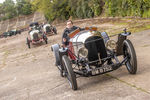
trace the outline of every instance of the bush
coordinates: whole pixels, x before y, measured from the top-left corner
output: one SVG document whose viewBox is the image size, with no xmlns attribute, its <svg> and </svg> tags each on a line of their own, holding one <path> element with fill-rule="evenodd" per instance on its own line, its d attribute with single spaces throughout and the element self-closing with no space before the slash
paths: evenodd
<svg viewBox="0 0 150 100">
<path fill-rule="evenodd" d="M 133 16 L 146 17 L 150 17 L 149 11 L 150 7 L 150 1 L 148 0 L 105 0 L 105 7 L 106 15 L 109 16 L 124 16 L 122 17 L 127 16 Z"/>
</svg>

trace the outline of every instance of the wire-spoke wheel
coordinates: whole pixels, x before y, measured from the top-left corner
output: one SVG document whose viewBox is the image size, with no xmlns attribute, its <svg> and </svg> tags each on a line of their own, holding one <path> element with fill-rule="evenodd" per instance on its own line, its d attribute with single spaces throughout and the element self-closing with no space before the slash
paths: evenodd
<svg viewBox="0 0 150 100">
<path fill-rule="evenodd" d="M 30 49 L 30 42 L 28 38 L 26 38 L 26 43 L 29 49 Z"/>
<path fill-rule="evenodd" d="M 72 68 L 72 65 L 69 59 L 65 54 L 62 58 L 62 62 L 64 67 L 65 73 L 65 75 L 68 80 L 69 84 L 73 90 L 77 90 L 77 85 L 76 76 Z"/>
<path fill-rule="evenodd" d="M 127 69 L 130 74 L 136 74 L 137 70 L 137 60 L 135 50 L 131 41 L 127 39 L 127 40 L 124 41 L 123 46 L 124 57 L 127 57 L 127 60 L 126 65 Z"/>
<path fill-rule="evenodd" d="M 53 27 L 53 30 L 54 34 L 57 34 L 57 30 L 56 27 Z"/>
<path fill-rule="evenodd" d="M 43 38 L 46 44 L 48 44 L 48 39 L 46 35 L 44 33 Z"/>
</svg>

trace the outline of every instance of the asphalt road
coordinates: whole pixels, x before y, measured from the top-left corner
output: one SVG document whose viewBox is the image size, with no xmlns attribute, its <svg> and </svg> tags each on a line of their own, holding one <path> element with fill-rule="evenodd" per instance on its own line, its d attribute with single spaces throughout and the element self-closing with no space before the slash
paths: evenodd
<svg viewBox="0 0 150 100">
<path fill-rule="evenodd" d="M 150 30 L 139 32 L 128 37 L 133 43 L 135 47 L 136 52 L 138 61 L 138 70 L 136 75 L 130 75 L 127 71 L 126 67 L 124 66 L 117 70 L 110 73 L 98 76 L 86 78 L 82 77 L 77 79 L 79 89 L 77 91 L 73 91 L 70 87 L 66 79 L 59 76 L 59 73 L 57 69 L 54 64 L 54 56 L 50 50 L 50 46 L 55 43 L 60 43 L 61 39 L 61 35 L 56 35 L 49 37 L 49 44 L 44 43 L 40 45 L 36 46 L 32 46 L 31 49 L 28 49 L 25 43 L 26 34 L 19 35 L 5 39 L 0 39 L 0 100 L 150 100 L 150 43 Z"/>
</svg>

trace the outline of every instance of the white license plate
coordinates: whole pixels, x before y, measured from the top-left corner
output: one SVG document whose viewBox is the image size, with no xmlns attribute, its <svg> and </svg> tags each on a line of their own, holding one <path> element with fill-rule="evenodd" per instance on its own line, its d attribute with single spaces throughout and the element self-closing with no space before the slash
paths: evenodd
<svg viewBox="0 0 150 100">
<path fill-rule="evenodd" d="M 100 67 L 95 69 L 92 71 L 92 75 L 104 73 L 110 71 L 112 71 L 113 70 L 111 66 L 103 66 L 105 67 Z"/>
</svg>

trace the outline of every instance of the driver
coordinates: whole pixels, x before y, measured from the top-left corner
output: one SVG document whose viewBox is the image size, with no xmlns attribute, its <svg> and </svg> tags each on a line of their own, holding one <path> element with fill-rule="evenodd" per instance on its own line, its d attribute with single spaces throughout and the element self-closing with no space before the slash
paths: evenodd
<svg viewBox="0 0 150 100">
<path fill-rule="evenodd" d="M 68 34 L 79 28 L 80 29 L 79 27 L 75 26 L 73 26 L 73 22 L 70 20 L 68 20 L 67 23 L 66 28 L 63 33 L 62 39 L 62 43 L 64 47 L 65 46 L 69 45 L 69 38 Z"/>
</svg>

